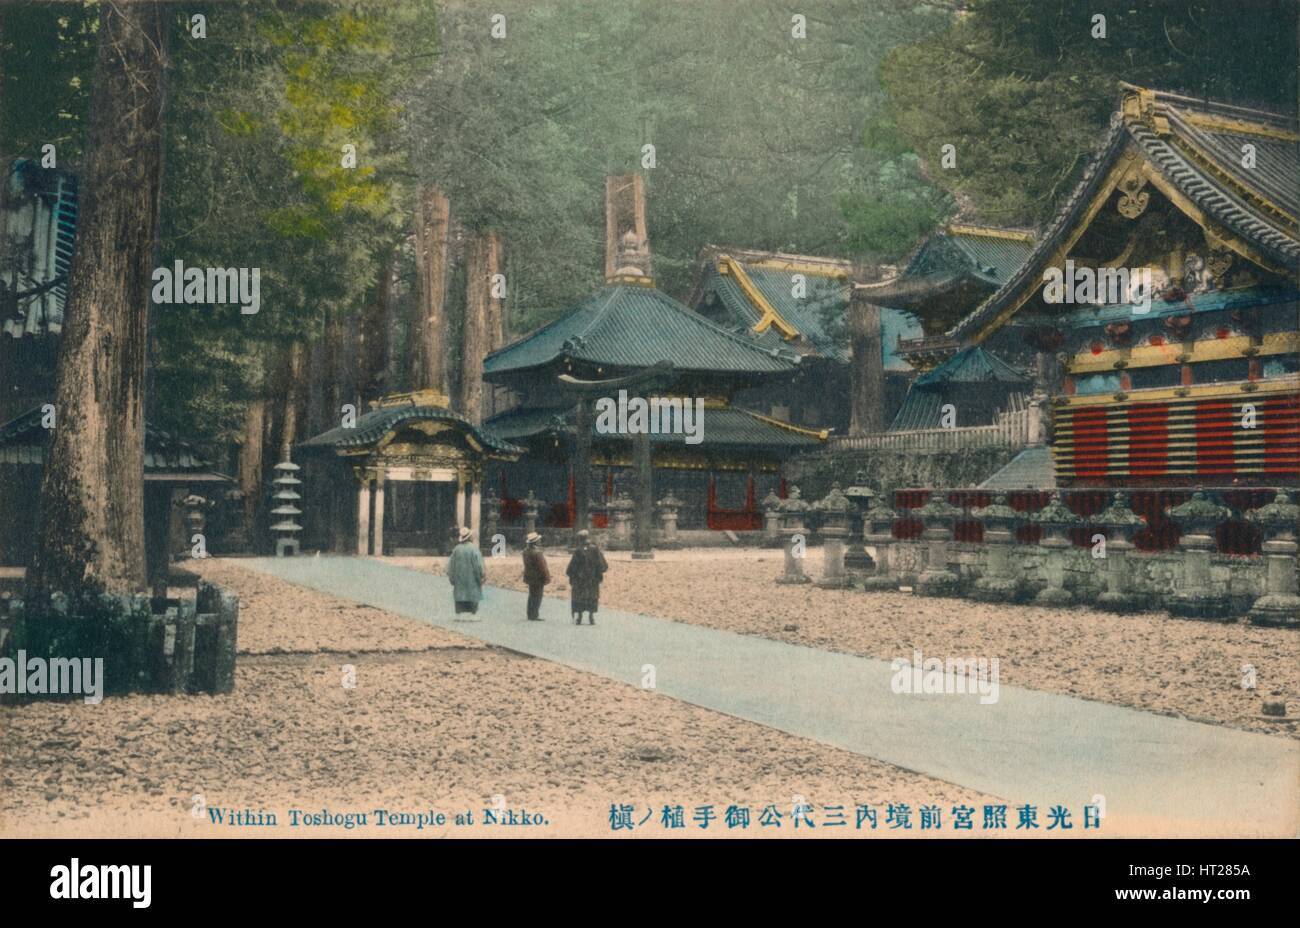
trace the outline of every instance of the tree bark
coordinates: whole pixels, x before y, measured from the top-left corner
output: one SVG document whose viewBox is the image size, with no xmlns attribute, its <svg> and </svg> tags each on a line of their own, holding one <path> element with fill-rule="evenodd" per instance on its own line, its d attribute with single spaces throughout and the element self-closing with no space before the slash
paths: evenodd
<svg viewBox="0 0 1300 928">
<path fill-rule="evenodd" d="M 462 334 L 460 387 L 456 409 L 470 422 L 480 423 L 483 415 L 483 363 L 486 356 L 498 343 L 501 336 L 500 300 L 492 297 L 493 277 L 500 273 L 500 238 L 494 231 L 473 234 L 469 243 L 466 274 L 466 304 Z"/>
<path fill-rule="evenodd" d="M 877 433 L 884 430 L 885 381 L 884 377 L 881 308 L 860 298 L 854 293 L 851 297 L 849 307 L 849 320 L 852 360 L 851 367 L 851 388 L 850 435 Z"/>
<path fill-rule="evenodd" d="M 152 257 L 157 226 L 161 177 L 164 59 L 167 11 L 160 3 L 102 3 L 78 227 L 55 385 L 56 422 L 42 479 L 39 523 L 26 585 L 29 599 L 56 591 L 129 593 L 144 590 L 146 582 L 143 501 L 145 360 Z"/>
<path fill-rule="evenodd" d="M 502 279 L 502 289 L 497 289 L 498 282 L 496 278 L 503 273 L 502 245 L 500 235 L 495 231 L 486 232 L 487 244 L 487 258 L 485 271 L 488 283 L 487 327 L 488 337 L 487 354 L 495 351 L 504 346 L 506 339 L 505 302 L 505 287 L 508 282 Z"/>
<path fill-rule="evenodd" d="M 357 319 L 357 384 L 356 389 L 362 403 L 377 398 L 390 391 L 389 373 L 390 363 L 390 338 L 393 280 L 396 270 L 398 252 L 395 247 L 385 259 L 375 291 Z"/>
<path fill-rule="evenodd" d="M 293 446 L 298 441 L 298 431 L 304 397 L 305 380 L 304 371 L 305 348 L 302 340 L 295 340 L 289 346 L 285 358 L 284 402 L 278 447 L 279 455 L 277 463 L 290 460 Z"/>
<path fill-rule="evenodd" d="M 414 226 L 416 275 L 417 283 L 410 328 L 410 386 L 412 390 L 430 389 L 446 393 L 448 380 L 446 358 L 447 339 L 446 294 L 448 257 L 449 202 L 437 186 L 427 185 L 419 190 Z"/>
<path fill-rule="evenodd" d="M 252 401 L 245 411 L 243 431 L 243 442 L 240 449 L 238 465 L 238 481 L 243 500 L 243 529 L 246 547 L 255 550 L 262 499 L 264 440 L 266 425 L 267 401 L 263 397 Z"/>
</svg>

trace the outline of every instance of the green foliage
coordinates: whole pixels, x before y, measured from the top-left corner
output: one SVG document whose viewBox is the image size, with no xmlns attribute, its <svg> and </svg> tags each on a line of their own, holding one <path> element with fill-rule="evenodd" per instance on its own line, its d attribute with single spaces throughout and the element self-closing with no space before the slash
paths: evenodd
<svg viewBox="0 0 1300 928">
<path fill-rule="evenodd" d="M 907 137 L 926 164 L 926 174 L 987 221 L 1008 225 L 1042 223 L 1055 213 L 1100 137 L 1117 102 L 1120 82 L 1295 113 L 1297 94 L 1296 5 L 1290 0 L 1264 0 L 1244 6 L 1212 0 L 1171 3 L 1075 2 L 1068 0 L 976 0 L 939 36 L 893 50 L 880 71 L 890 100 L 885 118 Z M 956 146 L 956 168 L 940 168 L 940 149 L 947 143 Z M 1105 16 L 1106 38 L 1092 38 L 1095 15 Z"/>
<path fill-rule="evenodd" d="M 797 7 L 807 18 L 807 39 L 792 38 L 791 8 L 780 2 L 664 4 L 658 0 L 532 2 L 504 0 L 491 8 L 507 16 L 507 38 L 490 38 L 486 10 L 478 5 L 447 5 L 440 16 L 444 54 L 406 96 L 406 123 L 416 173 L 447 191 L 456 217 L 469 227 L 495 227 L 504 233 L 509 258 L 510 310 L 515 331 L 527 330 L 565 311 L 602 277 L 603 269 L 603 177 L 638 172 L 646 178 L 649 228 L 657 281 L 666 292 L 686 296 L 699 249 L 708 242 L 836 256 L 860 250 L 905 251 L 929 219 L 901 223 L 899 215 L 927 185 L 902 163 L 903 147 L 879 153 L 861 144 L 863 127 L 882 102 L 874 66 L 894 44 L 918 40 L 948 22 L 940 11 L 903 3 L 871 8 L 849 0 L 815 0 Z M 642 145 L 654 144 L 656 167 L 642 168 Z M 879 192 L 891 195 L 876 217 Z M 847 216 L 840 206 L 846 193 L 853 200 Z"/>
<path fill-rule="evenodd" d="M 0 4 L 0 156 L 37 158 L 44 143 L 56 145 L 60 167 L 73 165 L 80 153 L 95 58 L 98 9 L 81 3 L 65 3 L 52 6 L 29 1 Z"/>
</svg>

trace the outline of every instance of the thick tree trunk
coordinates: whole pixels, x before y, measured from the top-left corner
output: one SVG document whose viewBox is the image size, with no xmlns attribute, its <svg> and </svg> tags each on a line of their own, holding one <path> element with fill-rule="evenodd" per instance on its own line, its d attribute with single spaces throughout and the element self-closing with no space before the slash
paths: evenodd
<svg viewBox="0 0 1300 928">
<path fill-rule="evenodd" d="M 56 378 L 57 425 L 51 439 L 41 487 L 41 512 L 32 562 L 26 578 L 29 598 L 55 591 L 103 590 L 122 594 L 146 588 L 143 501 L 143 471 L 145 358 L 152 255 L 157 224 L 161 173 L 164 58 L 166 6 L 152 3 L 104 3 L 101 7 L 96 68 L 81 189 L 80 213 Z"/>
<path fill-rule="evenodd" d="M 391 390 L 389 374 L 390 362 L 390 338 L 393 279 L 396 271 L 397 249 L 393 248 L 385 260 L 375 292 L 357 318 L 357 350 L 356 354 L 357 384 L 356 388 L 362 403 L 376 398 Z"/>
<path fill-rule="evenodd" d="M 302 341 L 296 340 L 290 344 L 286 353 L 284 374 L 283 409 L 281 417 L 281 427 L 278 445 L 278 461 L 290 461 L 293 446 L 299 439 L 298 431 L 304 403 L 305 389 L 305 348 Z"/>
<path fill-rule="evenodd" d="M 466 274 L 466 304 L 462 333 L 460 386 L 457 408 L 470 422 L 482 422 L 484 407 L 483 361 L 486 355 L 498 345 L 501 337 L 501 300 L 492 296 L 494 276 L 500 273 L 500 238 L 494 231 L 473 234 L 468 248 Z"/>
<path fill-rule="evenodd" d="M 267 400 L 259 398 L 251 402 L 245 411 L 242 442 L 238 462 L 238 481 L 243 500 L 243 529 L 246 545 L 251 549 L 257 536 L 259 511 L 262 493 L 264 436 L 266 427 Z"/>
<path fill-rule="evenodd" d="M 449 202 L 437 186 L 427 185 L 419 190 L 414 226 L 416 275 L 417 283 L 410 327 L 410 386 L 412 390 L 430 389 L 446 393 L 448 382 L 446 356 L 448 323 L 445 304 L 446 300 L 448 252 Z"/>
<path fill-rule="evenodd" d="M 504 278 L 498 281 L 498 275 L 502 275 L 504 268 L 501 239 L 499 233 L 492 231 L 486 233 L 487 243 L 486 273 L 488 284 L 487 328 L 488 336 L 488 354 L 505 345 L 506 335 Z M 498 282 L 503 286 L 498 289 Z"/>
<path fill-rule="evenodd" d="M 852 358 L 851 369 L 851 389 L 850 434 L 857 435 L 880 432 L 885 429 L 884 417 L 885 389 L 881 317 L 881 308 L 858 297 L 856 293 L 850 298 L 849 319 Z"/>
</svg>

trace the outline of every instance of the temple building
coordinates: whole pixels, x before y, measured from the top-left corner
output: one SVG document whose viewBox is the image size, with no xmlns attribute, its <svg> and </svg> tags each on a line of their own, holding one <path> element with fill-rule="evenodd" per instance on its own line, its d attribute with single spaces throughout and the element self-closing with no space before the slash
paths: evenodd
<svg viewBox="0 0 1300 928">
<path fill-rule="evenodd" d="M 978 347 L 1028 375 L 1051 398 L 1054 481 L 1059 486 L 1294 486 L 1300 469 L 1300 371 L 1296 275 L 1300 262 L 1300 136 L 1295 118 L 1123 85 L 1121 105 L 1096 155 L 1061 211 L 1012 274 L 943 333 L 902 341 L 900 353 L 920 369 L 935 368 Z"/>
<path fill-rule="evenodd" d="M 854 351 L 848 315 L 854 270 L 849 262 L 830 258 L 709 245 L 700 251 L 688 305 L 702 316 L 766 348 L 792 350 L 802 361 L 792 374 L 740 393 L 737 401 L 751 408 L 764 409 L 778 419 L 843 435 L 850 430 Z M 896 414 L 915 372 L 894 350 L 899 340 L 924 335 L 919 320 L 910 312 L 885 307 L 874 319 L 873 349 L 881 354 L 880 384 L 871 397 L 887 418 Z"/>
<path fill-rule="evenodd" d="M 448 553 L 457 527 L 466 526 L 479 538 L 485 469 L 490 461 L 515 461 L 522 450 L 450 411 L 447 397 L 432 390 L 387 396 L 371 404 L 371 409 L 357 418 L 299 444 L 305 509 L 309 525 L 305 548 L 366 555 Z"/>
<path fill-rule="evenodd" d="M 483 423 L 487 432 L 528 450 L 519 462 L 494 465 L 489 482 L 502 500 L 502 521 L 510 525 L 521 517 L 521 501 L 530 492 L 544 502 L 542 525 L 571 527 L 579 507 L 577 400 L 573 385 L 653 378 L 653 385 L 629 394 L 661 398 L 689 410 L 700 409 L 697 434 L 689 434 L 672 424 L 693 425 L 674 408 L 670 426 L 649 433 L 653 468 L 653 496 L 657 500 L 670 494 L 681 501 L 679 524 L 682 529 L 755 530 L 761 527 L 760 501 L 770 492 L 783 493 L 780 466 L 791 454 L 820 447 L 829 431 L 796 426 L 764 409 L 738 402 L 739 395 L 779 380 L 785 383 L 804 361 L 781 339 L 768 343 L 719 325 L 655 288 L 645 227 L 642 181 L 634 176 L 607 181 L 606 283 L 560 318 L 486 357 L 484 379 L 504 390 L 514 405 Z M 625 430 L 604 428 L 599 416 L 590 423 L 590 513 L 595 527 L 607 525 L 609 504 L 634 495 L 633 437 Z M 611 386 L 609 400 L 620 395 Z"/>
<path fill-rule="evenodd" d="M 77 177 L 65 171 L 42 168 L 34 160 L 15 159 L 0 181 L 0 422 L 21 414 L 52 394 L 58 339 L 62 326 L 77 217 Z"/>
<path fill-rule="evenodd" d="M 204 528 L 204 550 L 218 552 L 227 527 L 220 522 L 224 512 L 218 504 L 233 484 L 230 477 L 217 471 L 192 442 L 146 424 L 144 440 L 144 509 L 146 564 L 151 587 L 166 587 L 167 565 L 173 556 L 192 553 L 193 535 L 184 522 L 185 512 L 211 512 L 212 518 Z M 25 567 L 32 555 L 39 515 L 40 487 L 50 432 L 46 408 L 36 407 L 0 426 L 0 514 L 0 566 Z"/>
</svg>

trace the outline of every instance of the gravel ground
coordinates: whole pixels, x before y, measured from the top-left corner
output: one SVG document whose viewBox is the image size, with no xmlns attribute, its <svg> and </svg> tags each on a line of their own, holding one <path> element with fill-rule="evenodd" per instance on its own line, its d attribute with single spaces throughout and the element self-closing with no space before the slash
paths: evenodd
<svg viewBox="0 0 1300 928">
<path fill-rule="evenodd" d="M 934 779 L 565 667 L 494 648 L 375 609 L 359 607 L 256 574 L 228 561 L 208 561 L 197 570 L 241 595 L 240 651 L 235 694 L 226 697 L 111 697 L 98 706 L 48 703 L 0 707 L 0 835 L 358 836 L 459 835 L 465 836 L 608 835 L 610 804 L 634 805 L 635 835 L 669 835 L 660 822 L 663 806 L 685 806 L 685 835 L 743 834 L 715 824 L 703 831 L 693 819 L 694 807 L 712 804 L 719 817 L 731 803 L 751 808 L 751 835 L 916 835 L 915 812 L 923 804 L 939 805 L 950 836 L 950 807 L 960 803 L 978 808 L 992 799 Z M 475 813 L 475 827 L 378 827 L 374 809 Z M 210 809 L 265 811 L 277 816 L 276 827 L 230 827 L 191 814 L 197 794 Z M 366 827 L 289 827 L 291 810 L 368 813 Z M 499 804 L 545 816 L 548 828 L 482 826 L 482 809 Z M 890 802 L 912 806 L 913 831 L 887 831 L 883 807 Z M 855 831 L 854 806 L 860 802 L 879 810 L 879 831 Z M 793 829 L 789 814 L 794 803 L 810 805 L 819 830 Z M 784 814 L 781 828 L 759 826 L 759 811 L 770 803 Z M 844 806 L 848 827 L 826 828 L 827 806 Z M 355 666 L 355 687 L 344 686 L 344 665 Z"/>
<path fill-rule="evenodd" d="M 916 648 L 928 657 L 998 657 L 1001 682 L 1281 736 L 1300 737 L 1300 631 L 1255 627 L 1244 622 L 1225 624 L 1181 620 L 1154 613 L 1122 617 L 1081 607 L 1062 610 L 1025 606 L 995 606 L 966 601 L 776 584 L 783 567 L 781 551 L 700 549 L 657 553 L 654 561 L 632 561 L 627 553 L 606 553 L 612 565 L 601 591 L 601 605 L 824 649 L 882 658 L 911 657 Z M 489 583 L 523 590 L 518 555 L 488 559 Z M 554 550 L 547 553 L 554 582 L 547 594 L 564 597 L 567 555 Z M 1281 698 L 1287 702 L 1287 722 L 1265 719 L 1261 705 L 1264 698 Z M 391 558 L 392 562 L 441 573 L 445 561 L 432 558 Z M 821 574 L 820 549 L 810 550 L 806 568 L 813 577 Z M 1242 687 L 1247 666 L 1255 668 L 1255 689 Z"/>
</svg>

